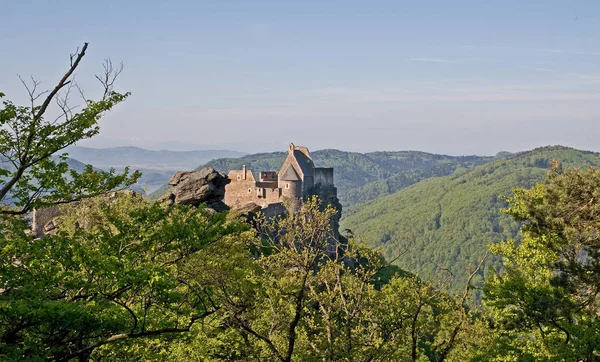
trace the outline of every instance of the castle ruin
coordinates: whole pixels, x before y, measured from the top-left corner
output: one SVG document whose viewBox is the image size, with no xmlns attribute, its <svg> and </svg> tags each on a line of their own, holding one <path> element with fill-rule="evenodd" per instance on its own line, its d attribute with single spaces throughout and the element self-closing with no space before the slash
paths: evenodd
<svg viewBox="0 0 600 362">
<path fill-rule="evenodd" d="M 247 209 L 254 211 L 259 208 L 265 216 L 270 217 L 285 213 L 298 211 L 303 200 L 316 195 L 326 205 L 331 205 L 340 212 L 332 218 L 332 228 L 337 238 L 342 207 L 337 197 L 337 190 L 333 182 L 333 168 L 315 167 L 307 147 L 290 144 L 288 154 L 280 171 L 260 171 L 258 182 L 252 172 L 243 165 L 241 170 L 233 170 L 226 176 L 211 168 L 188 172 L 176 172 L 169 181 L 170 189 L 157 200 L 173 203 L 192 205 L 205 204 L 217 212 L 228 209 L 239 210 Z M 64 214 L 57 205 L 33 210 L 32 232 L 38 237 L 42 237 L 56 228 L 56 219 Z"/>
<path fill-rule="evenodd" d="M 285 204 L 290 211 L 297 211 L 303 199 L 314 195 L 319 196 L 322 200 L 337 199 L 337 192 L 333 182 L 333 168 L 315 167 L 314 163 L 307 148 L 303 146 L 297 146 L 291 143 L 288 150 L 288 154 L 279 172 L 273 171 L 261 171 L 257 181 L 252 172 L 244 165 L 241 170 L 231 170 L 228 175 L 230 183 L 225 186 L 225 194 L 224 201 L 226 205 L 233 209 L 238 209 L 250 204 L 256 204 L 266 211 L 270 208 L 280 208 Z"/>
</svg>

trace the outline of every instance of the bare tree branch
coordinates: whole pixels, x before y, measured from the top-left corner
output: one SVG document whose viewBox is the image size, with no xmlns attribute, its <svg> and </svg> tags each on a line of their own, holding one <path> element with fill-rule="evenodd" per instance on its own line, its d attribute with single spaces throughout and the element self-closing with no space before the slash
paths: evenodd
<svg viewBox="0 0 600 362">
<path fill-rule="evenodd" d="M 73 59 L 74 55 L 71 55 L 71 67 L 64 75 L 55 87 L 46 98 L 36 115 L 36 120 L 38 120 L 45 112 L 47 108 L 52 100 L 60 90 L 66 85 L 70 83 L 69 79 L 79 64 L 81 60 L 85 55 L 89 43 L 85 43 L 81 51 L 77 53 L 77 57 L 73 63 Z"/>
<path fill-rule="evenodd" d="M 77 55 L 73 63 L 73 55 L 71 55 L 71 66 L 51 92 L 48 94 L 40 108 L 35 112 L 36 107 L 32 105 L 32 109 L 33 115 L 25 144 L 19 155 L 19 166 L 11 178 L 0 190 L 0 201 L 4 198 L 16 183 L 20 180 L 27 168 L 33 164 L 29 157 L 33 140 L 36 135 L 36 128 L 37 124 L 46 111 L 52 100 L 61 89 L 66 85 L 70 83 L 69 79 L 77 67 L 84 56 L 89 43 L 85 43 L 83 48 Z M 35 91 L 39 83 L 33 80 L 34 84 L 30 89 L 23 81 L 27 89 L 33 104 L 36 98 Z M 50 157 L 48 155 L 40 159 Z"/>
<path fill-rule="evenodd" d="M 103 66 L 104 70 L 104 74 L 100 75 L 95 75 L 95 77 L 102 85 L 104 89 L 104 93 L 102 99 L 106 99 L 107 97 L 113 89 L 114 83 L 117 78 L 123 70 L 123 64 L 121 61 L 118 68 L 114 68 L 111 58 L 108 58 L 104 60 Z"/>
</svg>

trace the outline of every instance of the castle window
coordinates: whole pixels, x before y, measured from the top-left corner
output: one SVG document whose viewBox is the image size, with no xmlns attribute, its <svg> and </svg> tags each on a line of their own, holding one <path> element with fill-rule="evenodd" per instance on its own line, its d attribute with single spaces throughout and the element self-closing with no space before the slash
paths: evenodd
<svg viewBox="0 0 600 362">
<path fill-rule="evenodd" d="M 289 189 L 289 183 L 286 183 L 286 189 Z"/>
<path fill-rule="evenodd" d="M 238 182 L 239 181 L 241 180 L 241 176 L 239 174 L 237 177 Z"/>
<path fill-rule="evenodd" d="M 252 191 L 251 187 L 250 189 L 249 187 L 248 192 L 251 193 Z"/>
</svg>

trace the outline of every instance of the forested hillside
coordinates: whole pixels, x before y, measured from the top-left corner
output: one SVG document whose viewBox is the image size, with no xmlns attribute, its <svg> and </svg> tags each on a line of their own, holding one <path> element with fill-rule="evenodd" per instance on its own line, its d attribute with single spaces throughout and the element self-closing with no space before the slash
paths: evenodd
<svg viewBox="0 0 600 362">
<path fill-rule="evenodd" d="M 310 154 L 318 167 L 334 167 L 334 180 L 340 200 L 344 206 L 349 206 L 355 203 L 370 200 L 396 191 L 430 177 L 443 176 L 458 172 L 467 170 L 490 161 L 494 157 L 480 156 L 455 156 L 439 155 L 415 151 L 377 152 L 363 154 L 359 153 L 328 149 L 315 151 Z M 285 152 L 274 152 L 248 155 L 238 158 L 224 158 L 211 161 L 197 168 L 211 167 L 226 173 L 231 170 L 238 169 L 245 165 L 258 176 L 258 171 L 279 170 L 286 156 Z M 163 187 L 151 195 L 157 197 L 165 191 L 167 187 Z"/>
<path fill-rule="evenodd" d="M 600 165 L 598 154 L 559 146 L 541 148 L 518 154 L 480 166 L 468 172 L 426 180 L 390 195 L 345 209 L 341 227 L 349 229 L 371 247 L 379 247 L 389 261 L 399 255 L 395 263 L 424 277 L 439 277 L 441 273 L 451 272 L 454 276 L 454 286 L 462 285 L 467 275 L 468 266 L 476 263 L 486 253 L 486 246 L 516 236 L 519 225 L 499 210 L 507 205 L 500 195 L 510 195 L 513 187 L 530 187 L 544 178 L 553 159 L 560 159 L 562 167 L 584 167 Z M 498 265 L 496 260 L 490 259 L 491 264 Z"/>
</svg>

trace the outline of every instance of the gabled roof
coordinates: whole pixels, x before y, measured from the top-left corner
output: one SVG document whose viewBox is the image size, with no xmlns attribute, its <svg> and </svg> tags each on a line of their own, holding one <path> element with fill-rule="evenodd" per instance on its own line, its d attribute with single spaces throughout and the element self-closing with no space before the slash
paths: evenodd
<svg viewBox="0 0 600 362">
<path fill-rule="evenodd" d="M 296 181 L 300 180 L 300 177 L 295 169 L 292 165 L 288 165 L 288 166 L 284 172 L 282 172 L 280 176 L 279 175 L 280 180 L 289 181 Z"/>
<path fill-rule="evenodd" d="M 303 180 L 307 177 L 314 177 L 314 164 L 307 148 L 303 146 L 296 146 L 292 143 L 289 144 L 289 152 L 282 166 L 279 178 L 282 180 L 287 180 L 283 177 L 291 178 L 291 175 L 284 175 L 290 166 L 292 166 L 299 180 Z"/>
<path fill-rule="evenodd" d="M 314 165 L 314 164 L 311 158 L 306 155 L 305 153 L 300 150 L 296 149 L 295 151 L 294 149 L 293 155 L 301 169 L 302 173 L 305 177 L 308 176 L 313 176 L 314 172 L 313 173 Z"/>
</svg>

